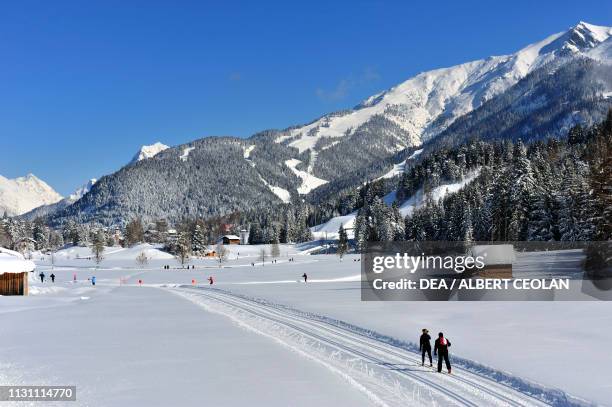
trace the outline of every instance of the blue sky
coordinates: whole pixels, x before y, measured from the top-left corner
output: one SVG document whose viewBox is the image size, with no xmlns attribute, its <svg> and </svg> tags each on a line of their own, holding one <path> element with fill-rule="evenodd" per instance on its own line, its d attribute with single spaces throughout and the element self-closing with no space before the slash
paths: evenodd
<svg viewBox="0 0 612 407">
<path fill-rule="evenodd" d="M 419 72 L 488 56 L 508 53 L 567 28 L 581 20 L 600 25 L 612 25 L 612 1 L 501 1 L 397 1 L 281 1 L 277 2 L 185 1 L 37 1 L 0 2 L 0 174 L 11 178 L 32 172 L 66 195 L 88 179 L 112 172 L 127 162 L 141 145 L 160 141 L 173 146 L 205 136 L 220 135 L 248 136 L 257 131 L 307 122 L 326 112 L 353 106 L 365 97 L 401 82 Z"/>
</svg>

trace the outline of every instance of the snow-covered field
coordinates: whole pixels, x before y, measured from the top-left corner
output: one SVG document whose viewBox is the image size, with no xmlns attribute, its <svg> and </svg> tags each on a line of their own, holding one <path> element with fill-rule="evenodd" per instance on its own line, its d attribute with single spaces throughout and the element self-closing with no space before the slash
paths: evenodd
<svg viewBox="0 0 612 407">
<path fill-rule="evenodd" d="M 541 400 L 558 405 L 571 405 L 580 399 L 607 405 L 612 398 L 611 372 L 612 354 L 607 349 L 612 323 L 609 303 L 601 302 L 361 302 L 358 256 L 306 255 L 313 245 L 283 245 L 278 262 L 261 264 L 258 246 L 232 246 L 230 259 L 221 266 L 213 259 L 193 259 L 188 263 L 196 269 L 181 269 L 177 261 L 154 247 L 143 245 L 132 248 L 107 248 L 104 261 L 97 268 L 87 248 L 68 248 L 55 254 L 53 270 L 49 256 L 36 255 L 37 273 L 56 274 L 56 284 L 33 282 L 30 297 L 0 297 L 0 383 L 77 385 L 77 405 L 179 405 L 250 406 L 471 405 L 542 405 Z M 456 364 L 451 376 L 420 367 L 413 346 L 424 326 L 433 334 L 441 330 L 452 340 L 451 359 Z M 136 257 L 144 251 L 150 260 L 146 265 L 137 264 Z M 308 283 L 298 282 L 302 273 L 308 273 Z M 208 286 L 207 277 L 214 277 L 214 287 Z M 87 280 L 96 276 L 95 287 Z M 564 392 L 576 397 L 565 398 Z"/>
</svg>

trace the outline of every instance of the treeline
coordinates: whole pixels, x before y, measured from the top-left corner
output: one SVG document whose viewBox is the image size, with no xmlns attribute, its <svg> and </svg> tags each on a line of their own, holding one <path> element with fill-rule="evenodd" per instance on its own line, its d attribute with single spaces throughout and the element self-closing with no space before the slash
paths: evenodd
<svg viewBox="0 0 612 407">
<path fill-rule="evenodd" d="M 605 121 L 588 129 L 576 125 L 564 140 L 550 139 L 525 145 L 522 141 L 512 142 L 508 140 L 495 142 L 476 141 L 454 149 L 443 149 L 434 153 L 403 175 L 397 187 L 397 198 L 400 202 L 418 192 L 425 194 L 425 202 L 403 220 L 396 205 L 389 206 L 382 202 L 382 194 L 374 192 L 368 194 L 355 222 L 355 238 L 360 248 L 368 241 L 403 240 L 497 241 L 575 241 L 608 240 L 612 237 L 612 113 L 610 110 Z M 468 173 L 477 170 L 479 175 L 458 192 L 437 200 L 430 193 L 435 187 L 460 180 Z"/>
</svg>

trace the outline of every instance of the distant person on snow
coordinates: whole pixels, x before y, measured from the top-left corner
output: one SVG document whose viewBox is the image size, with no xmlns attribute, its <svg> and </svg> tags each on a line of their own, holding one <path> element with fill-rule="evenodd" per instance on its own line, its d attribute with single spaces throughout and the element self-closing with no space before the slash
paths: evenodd
<svg viewBox="0 0 612 407">
<path fill-rule="evenodd" d="M 94 276 L 92 276 L 91 281 L 92 285 L 95 286 L 96 282 L 96 277 Z"/>
<path fill-rule="evenodd" d="M 51 279 L 54 284 L 55 279 L 55 275 L 52 273 L 50 276 Z"/>
<path fill-rule="evenodd" d="M 435 340 L 434 351 L 434 355 L 438 354 L 438 362 L 437 371 L 440 373 L 442 369 L 442 360 L 444 359 L 449 375 L 451 372 L 451 367 L 448 354 L 448 349 L 451 345 L 450 341 L 447 338 L 446 339 L 441 331 L 438 335 L 438 339 Z"/>
<path fill-rule="evenodd" d="M 302 276 L 302 279 L 303 277 L 305 284 L 307 281 L 307 275 L 305 272 Z"/>
<path fill-rule="evenodd" d="M 432 364 L 431 345 L 430 342 L 431 338 L 429 334 L 427 329 L 422 329 L 422 334 L 420 337 L 420 350 L 422 353 L 422 366 L 424 366 L 425 358 L 426 353 L 427 353 L 429 358 L 430 366 L 430 367 L 434 366 Z"/>
<path fill-rule="evenodd" d="M 41 271 L 41 273 L 39 275 L 41 282 L 41 283 L 45 283 L 44 282 L 45 275 L 44 272 Z"/>
<path fill-rule="evenodd" d="M 214 281 L 212 276 L 209 276 L 208 281 L 209 281 L 209 285 L 213 285 Z"/>
</svg>

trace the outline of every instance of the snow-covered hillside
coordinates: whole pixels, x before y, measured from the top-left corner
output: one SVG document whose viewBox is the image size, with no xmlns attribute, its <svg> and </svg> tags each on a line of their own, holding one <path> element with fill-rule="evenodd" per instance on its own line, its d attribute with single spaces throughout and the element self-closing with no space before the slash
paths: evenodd
<svg viewBox="0 0 612 407">
<path fill-rule="evenodd" d="M 20 215 L 40 206 L 51 204 L 61 201 L 63 197 L 47 184 L 31 173 L 26 176 L 13 179 L 8 179 L 0 175 L 0 214 L 5 213 L 10 216 Z"/>
<path fill-rule="evenodd" d="M 490 128 L 499 129 L 494 138 L 523 138 L 525 142 L 535 138 L 562 137 L 574 124 L 589 126 L 601 120 L 607 110 L 612 89 L 605 66 L 593 60 L 610 61 L 611 28 L 580 23 L 567 31 L 553 35 L 509 55 L 497 56 L 422 73 L 386 91 L 373 96 L 351 110 L 328 114 L 310 124 L 260 132 L 247 139 L 228 137 L 208 137 L 164 150 L 152 160 L 140 160 L 102 179 L 89 195 L 54 216 L 52 223 L 60 224 L 70 218 L 107 224 L 120 223 L 136 216 L 143 216 L 148 220 L 165 217 L 172 221 L 201 214 L 224 215 L 230 212 L 261 210 L 302 196 L 307 202 L 320 204 L 344 190 L 357 187 L 366 180 L 392 177 L 405 171 L 407 152 L 430 140 L 420 159 L 436 149 L 438 141 L 462 143 L 470 136 L 485 139 L 491 135 Z M 143 156 L 150 156 L 155 150 L 143 148 Z M 563 100 L 572 100 L 572 104 L 558 103 Z"/>
<path fill-rule="evenodd" d="M 306 194 L 312 190 L 328 182 L 328 181 L 318 178 L 308 172 L 297 169 L 297 166 L 302 162 L 296 159 L 286 160 L 285 164 L 290 168 L 293 173 L 301 179 L 301 185 L 297 189 L 299 194 Z"/>
<path fill-rule="evenodd" d="M 407 162 L 415 158 L 420 155 L 423 151 L 423 149 L 418 149 L 413 152 L 407 159 L 397 164 L 394 164 L 393 168 L 388 172 L 376 180 L 392 178 L 399 175 L 404 174 Z"/>
<path fill-rule="evenodd" d="M 377 116 L 383 116 L 407 132 L 408 138 L 401 140 L 393 147 L 397 150 L 419 145 L 440 133 L 459 117 L 479 107 L 486 101 L 503 92 L 534 70 L 552 61 L 561 62 L 586 55 L 601 60 L 610 60 L 610 40 L 612 29 L 581 22 L 565 32 L 554 34 L 539 42 L 530 45 L 513 54 L 500 56 L 495 56 L 450 67 L 424 72 L 388 90 L 368 98 L 352 110 L 326 115 L 307 125 L 296 127 L 277 138 L 276 142 L 284 142 L 300 151 L 325 149 L 325 140 L 348 137 L 360 126 Z M 311 161 L 309 168 L 314 167 Z"/>
<path fill-rule="evenodd" d="M 157 142 L 151 145 L 145 145 L 141 147 L 139 151 L 133 158 L 130 163 L 134 163 L 146 159 L 151 158 L 170 147 L 160 142 Z"/>
<path fill-rule="evenodd" d="M 341 225 L 347 232 L 348 238 L 354 238 L 354 227 L 357 210 L 347 215 L 335 217 L 322 224 L 312 227 L 311 231 L 314 239 L 329 239 L 333 240 L 338 239 L 338 232 Z M 430 195 L 434 201 L 438 201 L 442 199 L 447 195 L 457 192 L 477 177 L 480 171 L 475 171 L 469 174 L 459 182 L 441 185 L 431 190 Z M 405 201 L 400 203 L 399 210 L 402 216 L 405 217 L 412 214 L 414 210 L 424 204 L 426 196 L 421 188 L 411 197 Z M 383 200 L 388 205 L 392 205 L 396 200 L 396 192 L 394 191 L 385 196 Z"/>
</svg>

